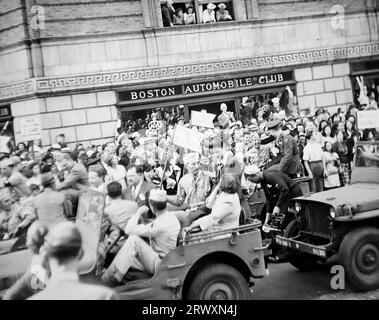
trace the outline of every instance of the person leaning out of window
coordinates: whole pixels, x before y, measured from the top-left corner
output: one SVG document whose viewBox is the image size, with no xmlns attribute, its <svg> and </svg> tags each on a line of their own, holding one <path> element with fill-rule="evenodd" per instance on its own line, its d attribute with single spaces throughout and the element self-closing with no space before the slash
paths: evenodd
<svg viewBox="0 0 379 320">
<path fill-rule="evenodd" d="M 192 24 L 196 24 L 196 17 L 194 12 L 194 8 L 191 6 L 189 6 L 186 13 L 184 13 L 184 24 L 187 25 Z"/>
<path fill-rule="evenodd" d="M 173 0 L 166 0 L 168 1 L 164 1 L 161 8 L 162 14 L 163 26 L 166 27 L 172 27 L 174 26 L 173 22 L 174 22 L 175 11 L 172 5 L 173 4 Z"/>
<path fill-rule="evenodd" d="M 224 3 L 220 3 L 218 6 L 219 10 L 216 13 L 216 18 L 217 22 L 228 21 L 229 21 L 233 20 L 229 12 L 226 8 L 226 6 Z"/>
<path fill-rule="evenodd" d="M 184 25 L 185 23 L 184 15 L 183 10 L 182 8 L 178 8 L 176 11 L 176 13 L 174 17 L 174 25 Z"/>
<path fill-rule="evenodd" d="M 213 3 L 209 3 L 207 6 L 207 9 L 203 11 L 202 16 L 202 22 L 205 23 L 212 23 L 216 22 L 215 13 L 215 11 L 214 11 L 216 7 Z"/>
</svg>

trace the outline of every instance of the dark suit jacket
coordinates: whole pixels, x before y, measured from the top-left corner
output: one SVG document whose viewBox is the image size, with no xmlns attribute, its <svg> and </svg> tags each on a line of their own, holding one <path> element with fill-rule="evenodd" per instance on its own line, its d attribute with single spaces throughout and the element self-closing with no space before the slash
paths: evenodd
<svg viewBox="0 0 379 320">
<path fill-rule="evenodd" d="M 289 134 L 285 136 L 283 135 L 279 137 L 278 141 L 280 152 L 278 156 L 279 163 L 271 167 L 270 170 L 276 170 L 283 173 L 287 174 L 292 175 L 296 174 L 300 167 L 300 153 L 297 145 L 292 136 Z"/>
<path fill-rule="evenodd" d="M 230 122 L 230 119 L 226 117 L 222 112 L 217 118 L 218 123 L 222 129 L 223 129 L 227 128 Z"/>
<path fill-rule="evenodd" d="M 153 183 L 145 181 L 143 181 L 140 189 L 137 196 L 137 199 L 133 199 L 132 192 L 132 187 L 128 186 L 125 190 L 123 194 L 123 199 L 131 201 L 136 201 L 138 205 L 139 208 L 143 205 L 147 204 L 148 195 L 151 189 L 155 189 L 157 187 Z"/>
<path fill-rule="evenodd" d="M 302 192 L 300 187 L 294 180 L 290 178 L 284 173 L 272 170 L 263 170 L 263 180 L 261 183 L 261 185 L 264 190 L 266 197 L 271 200 L 274 199 L 276 200 L 276 204 L 272 203 L 268 203 L 270 207 L 268 210 L 272 211 L 275 205 L 279 207 L 282 212 L 286 212 L 289 204 L 289 200 L 302 195 Z"/>
</svg>

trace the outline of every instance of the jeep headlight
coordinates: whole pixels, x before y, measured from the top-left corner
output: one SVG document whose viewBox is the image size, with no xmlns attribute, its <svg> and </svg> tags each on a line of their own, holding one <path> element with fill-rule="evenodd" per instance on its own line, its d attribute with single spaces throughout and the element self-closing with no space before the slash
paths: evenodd
<svg viewBox="0 0 379 320">
<path fill-rule="evenodd" d="M 296 212 L 300 212 L 301 210 L 301 203 L 298 201 L 296 201 L 295 204 L 295 208 Z"/>
<path fill-rule="evenodd" d="M 333 220 L 336 216 L 336 213 L 333 207 L 331 207 L 329 213 L 332 219 L 333 217 Z"/>
</svg>

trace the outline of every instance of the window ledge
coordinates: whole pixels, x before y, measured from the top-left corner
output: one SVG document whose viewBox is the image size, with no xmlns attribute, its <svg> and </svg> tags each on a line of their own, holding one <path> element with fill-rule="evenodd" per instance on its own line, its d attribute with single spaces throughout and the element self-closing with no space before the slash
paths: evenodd
<svg viewBox="0 0 379 320">
<path fill-rule="evenodd" d="M 210 29 L 214 30 L 221 29 L 231 29 L 240 27 L 242 25 L 259 25 L 276 23 L 280 23 L 294 21 L 302 21 L 318 19 L 326 18 L 330 19 L 332 17 L 336 15 L 332 13 L 318 13 L 316 14 L 312 14 L 300 16 L 285 17 L 275 18 L 270 18 L 266 19 L 262 18 L 243 20 L 237 20 L 204 24 L 204 23 L 195 24 L 189 25 L 182 25 L 171 27 L 167 27 L 147 28 L 142 31 L 146 32 L 151 31 L 158 34 L 161 33 L 168 33 L 166 32 L 177 33 L 175 32 L 181 33 L 185 30 L 197 30 L 202 31 L 204 30 L 209 31 Z M 360 11 L 349 12 L 345 12 L 345 15 L 367 14 L 367 10 L 358 10 Z M 373 10 L 369 10 L 369 12 L 374 12 Z"/>
</svg>

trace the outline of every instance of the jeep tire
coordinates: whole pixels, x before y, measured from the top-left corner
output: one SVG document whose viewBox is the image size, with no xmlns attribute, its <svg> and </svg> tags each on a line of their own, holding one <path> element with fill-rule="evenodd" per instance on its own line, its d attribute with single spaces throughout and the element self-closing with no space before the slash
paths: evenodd
<svg viewBox="0 0 379 320">
<path fill-rule="evenodd" d="M 231 266 L 224 264 L 212 264 L 205 267 L 198 272 L 193 279 L 188 291 L 187 298 L 189 300 L 246 300 L 250 299 L 251 294 L 248 286 L 248 282 L 240 272 Z"/>
<path fill-rule="evenodd" d="M 340 261 L 345 269 L 348 279 L 353 286 L 359 290 L 366 291 L 377 288 L 379 287 L 379 229 L 371 227 L 362 227 L 349 232 L 342 241 L 339 251 Z"/>
</svg>

